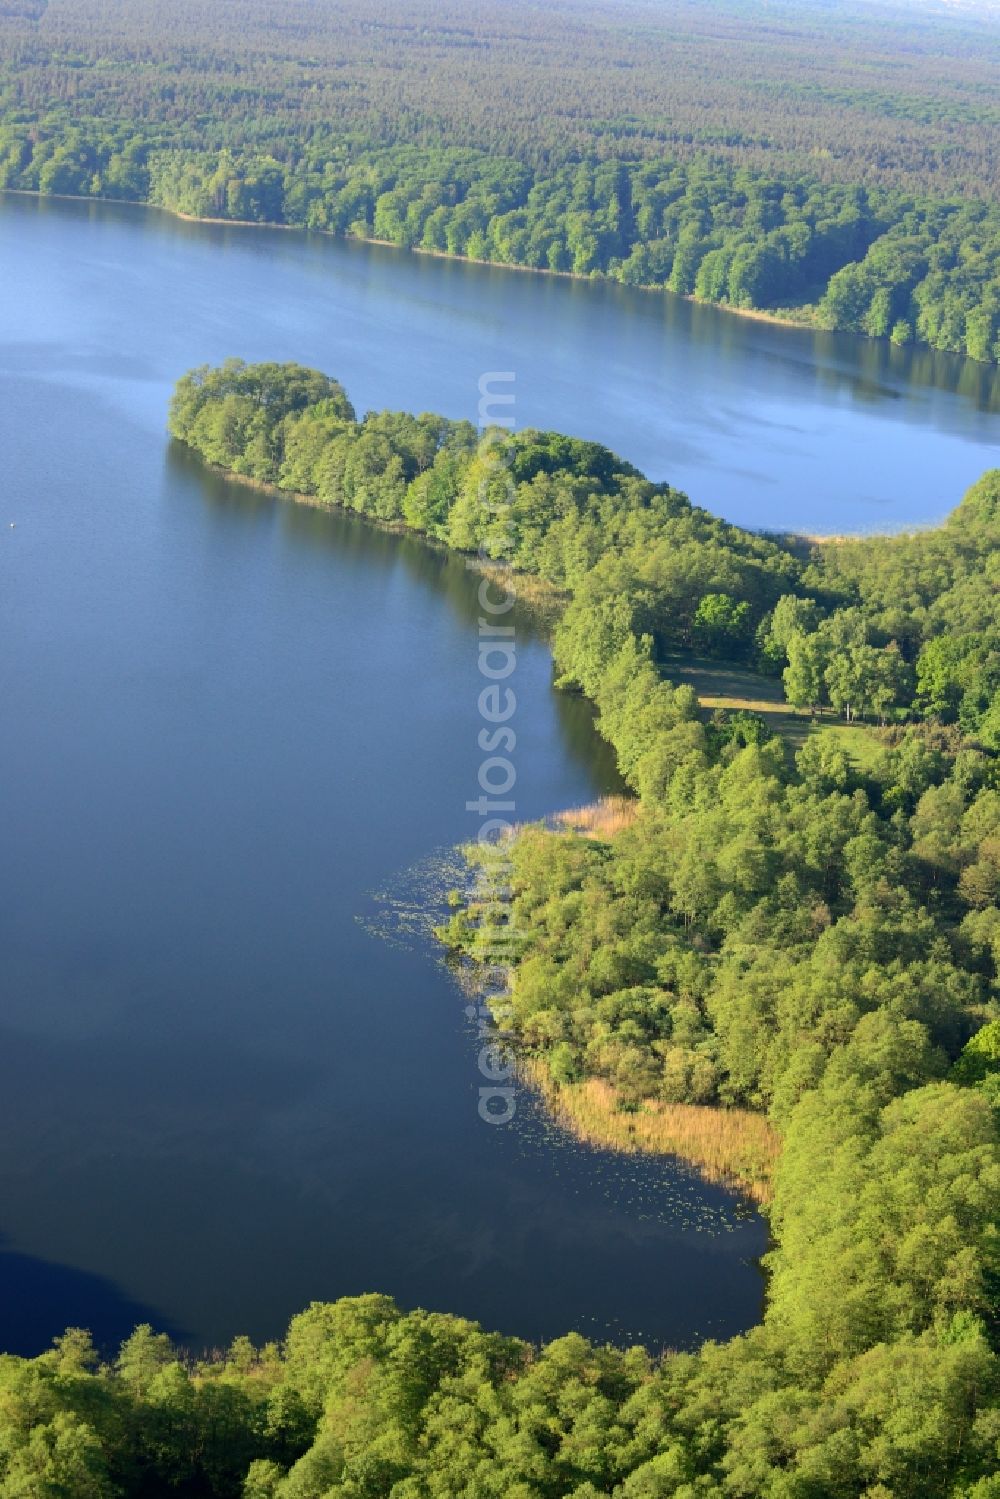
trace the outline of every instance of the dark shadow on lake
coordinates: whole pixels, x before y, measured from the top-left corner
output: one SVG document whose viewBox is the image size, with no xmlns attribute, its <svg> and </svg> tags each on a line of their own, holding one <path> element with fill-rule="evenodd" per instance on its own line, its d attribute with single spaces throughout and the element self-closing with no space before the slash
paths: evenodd
<svg viewBox="0 0 1000 1499">
<path fill-rule="evenodd" d="M 97 1346 L 104 1357 L 111 1356 L 138 1324 L 149 1323 L 181 1343 L 186 1338 L 183 1329 L 169 1323 L 160 1312 L 126 1296 L 110 1280 L 75 1268 L 19 1253 L 5 1246 L 0 1237 L 0 1350 L 29 1358 L 43 1353 L 57 1336 L 70 1327 L 94 1329 Z"/>
</svg>

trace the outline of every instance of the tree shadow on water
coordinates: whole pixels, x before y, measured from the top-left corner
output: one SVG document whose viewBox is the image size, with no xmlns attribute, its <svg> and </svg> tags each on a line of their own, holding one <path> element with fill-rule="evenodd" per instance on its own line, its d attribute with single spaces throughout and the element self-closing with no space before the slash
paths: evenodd
<svg viewBox="0 0 1000 1499">
<path fill-rule="evenodd" d="M 0 1237 L 0 1352 L 32 1357 L 44 1352 L 68 1326 L 88 1329 L 102 1355 L 111 1356 L 137 1325 L 146 1321 L 178 1342 L 185 1342 L 185 1332 L 154 1309 L 130 1298 L 104 1277 L 8 1249 Z"/>
</svg>

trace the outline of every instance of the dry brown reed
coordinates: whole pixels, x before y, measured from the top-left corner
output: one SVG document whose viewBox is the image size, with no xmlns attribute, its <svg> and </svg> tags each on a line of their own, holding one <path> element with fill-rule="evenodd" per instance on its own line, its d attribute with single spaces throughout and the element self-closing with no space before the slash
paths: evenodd
<svg viewBox="0 0 1000 1499">
<path fill-rule="evenodd" d="M 697 1168 L 706 1179 L 735 1188 L 762 1205 L 771 1201 L 773 1172 L 780 1152 L 780 1137 L 765 1117 L 744 1109 L 646 1101 L 636 1112 L 623 1110 L 616 1089 L 599 1078 L 566 1085 L 553 1083 L 542 1063 L 532 1061 L 521 1066 L 527 1081 L 541 1093 L 555 1118 L 580 1140 L 629 1153 L 673 1154 Z"/>
<path fill-rule="evenodd" d="M 619 795 L 603 797 L 592 804 L 564 810 L 555 814 L 553 819 L 556 823 L 595 839 L 608 840 L 633 824 L 638 817 L 640 804 L 637 799 Z"/>
</svg>

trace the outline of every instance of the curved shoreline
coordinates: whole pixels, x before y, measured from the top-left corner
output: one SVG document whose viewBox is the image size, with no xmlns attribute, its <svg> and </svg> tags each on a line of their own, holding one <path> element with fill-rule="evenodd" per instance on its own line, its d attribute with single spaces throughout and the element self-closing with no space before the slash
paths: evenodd
<svg viewBox="0 0 1000 1499">
<path fill-rule="evenodd" d="M 474 554 L 457 553 L 445 543 L 400 521 L 386 521 L 344 505 L 299 491 L 285 489 L 278 485 L 230 470 L 209 462 L 179 439 L 170 437 L 184 453 L 194 453 L 200 467 L 218 477 L 243 486 L 268 497 L 346 517 L 383 533 L 412 538 L 426 548 L 450 557 L 463 556 L 470 569 L 494 578 L 509 576 L 518 578 L 518 597 L 521 604 L 543 610 L 550 610 L 567 597 L 566 593 L 539 576 L 512 568 L 500 562 L 487 560 Z"/>
<path fill-rule="evenodd" d="M 721 1186 L 765 1211 L 772 1198 L 772 1174 L 780 1152 L 781 1139 L 764 1114 L 712 1105 L 682 1104 L 665 1105 L 654 1099 L 645 1100 L 637 1111 L 622 1110 L 613 1088 L 596 1077 L 574 1085 L 558 1085 L 535 1059 L 523 1058 L 516 1065 L 523 1082 L 538 1095 L 551 1118 L 582 1144 L 600 1147 L 622 1155 L 670 1156 L 694 1170 L 707 1182 Z M 191 453 L 204 471 L 269 497 L 352 518 L 398 537 L 407 536 L 446 556 L 462 556 L 451 547 L 401 522 L 382 521 L 342 505 L 244 475 L 209 462 L 180 439 L 172 438 L 184 452 Z M 514 571 L 518 587 L 528 584 L 527 606 L 554 608 L 564 594 L 532 573 Z M 476 571 L 496 575 L 513 570 L 467 554 L 466 563 Z M 553 811 L 553 819 L 566 822 L 569 814 Z"/>
</svg>

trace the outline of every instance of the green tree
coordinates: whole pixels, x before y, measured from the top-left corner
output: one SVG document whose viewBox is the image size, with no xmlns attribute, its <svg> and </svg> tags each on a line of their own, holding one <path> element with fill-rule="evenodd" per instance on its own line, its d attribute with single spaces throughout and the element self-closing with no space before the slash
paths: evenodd
<svg viewBox="0 0 1000 1499">
<path fill-rule="evenodd" d="M 821 638 L 816 634 L 795 633 L 790 636 L 785 647 L 788 663 L 783 674 L 784 689 L 788 701 L 793 707 L 808 708 L 813 711 L 824 701 L 827 663 L 827 656 Z"/>
</svg>

